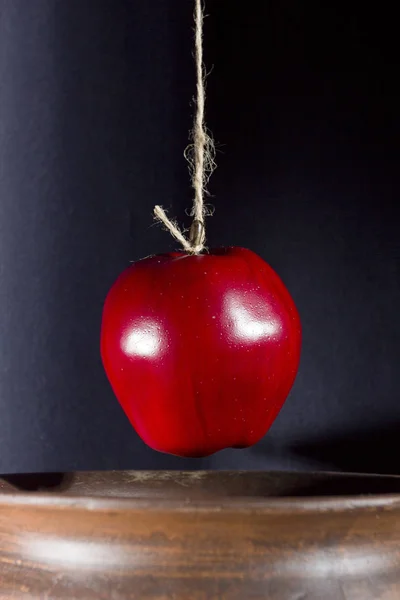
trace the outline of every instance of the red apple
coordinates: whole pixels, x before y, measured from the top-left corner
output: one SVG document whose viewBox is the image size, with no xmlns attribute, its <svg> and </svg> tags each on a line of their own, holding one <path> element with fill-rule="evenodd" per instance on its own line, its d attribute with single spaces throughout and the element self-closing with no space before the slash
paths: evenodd
<svg viewBox="0 0 400 600">
<path fill-rule="evenodd" d="M 301 340 L 301 325 L 293 300 L 277 274 L 256 254 L 246 249 L 231 247 L 196 256 L 181 252 L 150 257 L 139 261 L 122 273 L 109 292 L 104 307 L 101 337 L 101 353 L 107 375 L 117 397 L 133 426 L 144 441 L 154 449 L 179 456 L 194 457 L 206 456 L 228 447 L 241 448 L 251 446 L 264 436 L 280 410 L 293 384 L 299 364 Z"/>
</svg>

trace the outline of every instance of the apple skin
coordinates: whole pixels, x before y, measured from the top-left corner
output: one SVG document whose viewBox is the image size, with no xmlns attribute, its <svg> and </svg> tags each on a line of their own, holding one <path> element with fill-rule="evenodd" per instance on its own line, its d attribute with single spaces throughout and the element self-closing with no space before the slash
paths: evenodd
<svg viewBox="0 0 400 600">
<path fill-rule="evenodd" d="M 179 252 L 150 257 L 137 262 L 122 273 L 109 292 L 104 305 L 101 335 L 101 354 L 106 373 L 116 396 L 134 428 L 146 444 L 159 451 L 184 457 L 204 457 L 227 447 L 242 448 L 253 445 L 265 435 L 281 408 L 293 384 L 298 369 L 301 345 L 301 324 L 294 302 L 280 278 L 268 264 L 252 251 L 237 247 L 215 249 L 206 254 L 195 255 Z"/>
</svg>

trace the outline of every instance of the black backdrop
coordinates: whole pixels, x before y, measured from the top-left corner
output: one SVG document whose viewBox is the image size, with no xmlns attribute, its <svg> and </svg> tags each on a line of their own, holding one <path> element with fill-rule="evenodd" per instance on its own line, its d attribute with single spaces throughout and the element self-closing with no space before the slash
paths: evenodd
<svg viewBox="0 0 400 600">
<path fill-rule="evenodd" d="M 210 245 L 234 244 L 251 247 L 268 261 L 284 279 L 301 312 L 304 331 L 302 364 L 294 390 L 268 436 L 252 450 L 223 452 L 209 459 L 188 461 L 158 454 L 145 447 L 131 428 L 113 396 L 101 366 L 98 343 L 103 298 L 116 276 L 134 259 L 175 247 L 168 234 L 150 224 L 153 205 L 160 202 L 182 220 L 191 197 L 183 152 L 191 124 L 194 75 L 192 60 L 192 4 L 191 0 L 0 0 L 0 472 L 113 468 L 321 468 L 398 473 L 400 414 L 398 365 L 400 324 L 398 180 L 399 114 L 397 36 L 394 16 L 332 3 L 208 0 L 205 41 L 207 65 L 215 65 L 208 82 L 208 122 L 219 145 L 218 168 L 210 184 L 216 211 L 208 227 Z"/>
</svg>

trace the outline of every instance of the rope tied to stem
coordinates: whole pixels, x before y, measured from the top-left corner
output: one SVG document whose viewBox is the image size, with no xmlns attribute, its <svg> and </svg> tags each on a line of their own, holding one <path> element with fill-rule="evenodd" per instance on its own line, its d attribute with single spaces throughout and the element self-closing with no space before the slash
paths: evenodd
<svg viewBox="0 0 400 600">
<path fill-rule="evenodd" d="M 208 193 L 206 187 L 212 172 L 216 169 L 215 158 L 215 147 L 214 142 L 207 130 L 205 123 L 205 87 L 206 73 L 203 61 L 203 29 L 204 13 L 201 0 L 195 0 L 195 11 L 194 15 L 195 31 L 194 41 L 195 49 L 196 79 L 196 110 L 193 128 L 190 134 L 191 142 L 185 150 L 184 155 L 188 162 L 194 196 L 192 209 L 190 215 L 194 218 L 187 238 L 175 221 L 168 217 L 165 210 L 157 204 L 154 209 L 154 219 L 163 225 L 188 253 L 199 254 L 205 249 L 205 218 L 208 214 L 204 202 L 204 196 Z"/>
</svg>

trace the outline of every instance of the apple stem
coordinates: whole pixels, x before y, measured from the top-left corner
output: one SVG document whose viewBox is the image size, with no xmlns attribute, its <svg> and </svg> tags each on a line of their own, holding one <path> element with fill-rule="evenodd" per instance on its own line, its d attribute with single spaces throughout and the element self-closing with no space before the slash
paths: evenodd
<svg viewBox="0 0 400 600">
<path fill-rule="evenodd" d="M 197 247 L 202 245 L 204 240 L 204 223 L 198 219 L 194 219 L 191 226 L 190 230 L 189 239 L 192 247 Z"/>
</svg>

